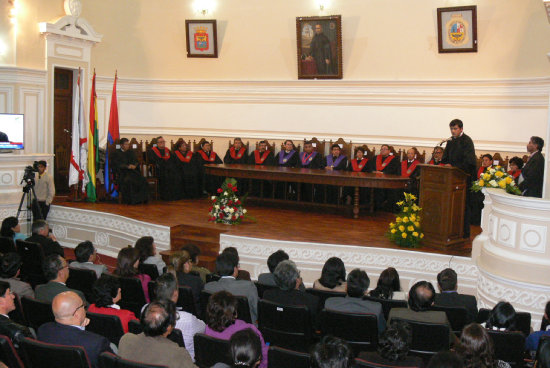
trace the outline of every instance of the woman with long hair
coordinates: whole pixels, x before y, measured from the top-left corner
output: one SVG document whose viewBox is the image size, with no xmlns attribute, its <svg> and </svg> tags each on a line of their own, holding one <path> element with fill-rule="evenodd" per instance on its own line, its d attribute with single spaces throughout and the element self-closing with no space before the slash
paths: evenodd
<svg viewBox="0 0 550 368">
<path fill-rule="evenodd" d="M 196 311 L 200 311 L 200 294 L 204 287 L 204 283 L 198 275 L 191 273 L 192 263 L 189 252 L 185 250 L 181 250 L 170 255 L 169 264 L 167 268 L 168 272 L 173 273 L 177 280 L 179 286 L 187 286 L 191 288 L 195 305 Z"/>
<path fill-rule="evenodd" d="M 456 351 L 464 358 L 464 368 L 511 368 L 508 363 L 495 359 L 494 354 L 493 342 L 488 333 L 487 330 L 477 323 L 473 323 L 464 327 L 461 334 L 460 343 Z"/>
<path fill-rule="evenodd" d="M 18 219 L 13 216 L 11 216 L 4 219 L 1 226 L 0 233 L 1 236 L 7 237 L 11 238 L 14 242 L 19 239 L 24 240 L 27 238 L 26 235 L 21 233 L 20 226 Z"/>
<path fill-rule="evenodd" d="M 149 303 L 150 301 L 148 288 L 148 284 L 151 280 L 150 276 L 145 274 L 140 274 L 138 268 L 140 257 L 139 251 L 136 249 L 129 246 L 120 250 L 117 259 L 117 264 L 116 268 L 113 273 L 117 276 L 122 277 L 129 277 L 138 278 L 141 282 L 145 297 L 146 302 Z"/>
<path fill-rule="evenodd" d="M 379 277 L 376 288 L 370 291 L 369 295 L 376 298 L 385 299 L 389 299 L 406 300 L 406 293 L 401 290 L 399 275 L 395 268 L 389 267 L 382 272 Z"/>
<path fill-rule="evenodd" d="M 140 257 L 140 263 L 145 264 L 154 264 L 157 268 L 159 275 L 162 275 L 166 266 L 163 260 L 157 255 L 156 250 L 156 246 L 154 242 L 154 238 L 150 236 L 146 236 L 138 239 L 136 242 L 134 247 L 139 251 Z"/>
<path fill-rule="evenodd" d="M 340 258 L 336 257 L 330 257 L 325 263 L 322 270 L 321 277 L 313 283 L 313 288 L 315 289 L 338 292 L 346 292 L 346 272 L 345 267 L 343 262 Z"/>
</svg>

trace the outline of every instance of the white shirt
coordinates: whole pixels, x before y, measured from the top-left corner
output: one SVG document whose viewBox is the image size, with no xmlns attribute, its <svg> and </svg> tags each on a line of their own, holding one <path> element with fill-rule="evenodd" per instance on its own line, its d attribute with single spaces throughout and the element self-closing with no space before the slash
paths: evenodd
<svg viewBox="0 0 550 368">
<path fill-rule="evenodd" d="M 180 329 L 182 333 L 186 349 L 194 360 L 195 353 L 194 352 L 194 342 L 193 338 L 196 333 L 204 333 L 205 331 L 206 324 L 201 320 L 192 314 L 184 311 L 178 311 L 179 318 L 176 322 L 175 328 Z"/>
</svg>

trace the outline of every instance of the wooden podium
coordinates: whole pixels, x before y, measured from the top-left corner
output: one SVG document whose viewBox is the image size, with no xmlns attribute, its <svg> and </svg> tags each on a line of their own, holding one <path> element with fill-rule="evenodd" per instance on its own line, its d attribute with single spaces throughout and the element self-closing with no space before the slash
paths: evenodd
<svg viewBox="0 0 550 368">
<path fill-rule="evenodd" d="M 468 175 L 463 171 L 455 167 L 420 164 L 420 204 L 423 210 L 422 219 L 422 228 L 425 236 L 423 241 L 427 245 L 439 248 L 447 248 L 454 245 L 463 245 L 468 239 L 463 239 L 465 200 L 466 202 L 467 181 Z"/>
</svg>

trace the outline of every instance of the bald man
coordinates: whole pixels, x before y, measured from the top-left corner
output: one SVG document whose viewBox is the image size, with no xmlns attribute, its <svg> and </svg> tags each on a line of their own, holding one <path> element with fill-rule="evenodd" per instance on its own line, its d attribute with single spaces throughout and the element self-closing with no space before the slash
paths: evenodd
<svg viewBox="0 0 550 368">
<path fill-rule="evenodd" d="M 100 354 L 105 351 L 112 352 L 109 341 L 107 338 L 91 332 L 85 331 L 85 326 L 89 325 L 89 319 L 86 318 L 85 304 L 78 294 L 71 291 L 67 291 L 59 294 L 53 299 L 52 306 L 53 313 L 55 317 L 55 322 L 49 322 L 44 324 L 38 328 L 37 335 L 38 340 L 49 343 L 74 346 L 82 346 L 86 352 L 91 363 L 92 367 L 98 367 L 98 359 Z"/>
</svg>

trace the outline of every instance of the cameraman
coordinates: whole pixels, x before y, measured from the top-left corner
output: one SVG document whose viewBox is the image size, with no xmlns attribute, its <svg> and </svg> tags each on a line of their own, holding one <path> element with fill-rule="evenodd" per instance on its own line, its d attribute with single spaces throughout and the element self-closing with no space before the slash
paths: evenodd
<svg viewBox="0 0 550 368">
<path fill-rule="evenodd" d="M 55 195 L 55 187 L 53 178 L 46 170 L 47 162 L 42 160 L 37 162 L 38 177 L 35 183 L 35 191 L 38 203 L 33 199 L 32 211 L 34 220 L 41 219 L 46 219 L 49 211 L 50 205 Z M 40 208 L 42 216 L 41 217 L 37 208 Z"/>
</svg>

